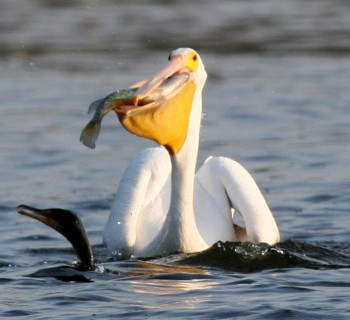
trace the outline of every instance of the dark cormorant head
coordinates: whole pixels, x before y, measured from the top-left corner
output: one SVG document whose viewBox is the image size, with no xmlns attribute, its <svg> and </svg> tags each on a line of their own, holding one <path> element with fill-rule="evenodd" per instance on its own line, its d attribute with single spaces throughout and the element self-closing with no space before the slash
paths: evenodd
<svg viewBox="0 0 350 320">
<path fill-rule="evenodd" d="M 57 208 L 45 209 L 39 209 L 23 205 L 21 205 L 16 208 L 18 213 L 32 218 L 38 220 L 54 229 L 63 235 L 72 245 L 76 253 L 77 257 L 76 267 L 81 270 L 87 270 L 94 267 L 94 260 L 92 250 L 84 227 L 79 217 L 73 212 Z"/>
</svg>

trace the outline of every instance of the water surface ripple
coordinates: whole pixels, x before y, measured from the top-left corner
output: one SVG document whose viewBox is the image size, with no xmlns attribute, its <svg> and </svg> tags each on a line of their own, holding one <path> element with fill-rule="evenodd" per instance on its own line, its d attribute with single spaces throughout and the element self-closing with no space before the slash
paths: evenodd
<svg viewBox="0 0 350 320">
<path fill-rule="evenodd" d="M 0 169 L 0 244 L 0 318 L 51 319 L 241 319 L 350 319 L 350 277 L 349 225 L 350 189 L 349 166 L 350 106 L 350 36 L 349 1 L 301 0 L 204 1 L 164 0 L 138 1 L 50 1 L 38 0 L 18 1 L 0 0 L 0 128 L 1 146 Z M 189 45 L 200 52 L 209 75 L 204 94 L 204 112 L 199 159 L 200 164 L 210 155 L 223 155 L 241 162 L 255 177 L 274 213 L 282 235 L 282 242 L 274 246 L 219 242 L 205 252 L 189 255 L 176 255 L 160 259 L 117 261 L 106 253 L 101 241 L 103 229 L 120 176 L 132 157 L 141 149 L 155 144 L 126 134 L 113 115 L 106 116 L 95 151 L 89 150 L 79 143 L 80 132 L 90 118 L 85 114 L 90 102 L 152 74 L 165 64 L 169 50 Z M 97 261 L 97 270 L 82 273 L 71 266 L 75 255 L 66 240 L 43 225 L 16 214 L 15 209 L 21 203 L 39 207 L 59 207 L 76 211 L 85 224 Z"/>
</svg>

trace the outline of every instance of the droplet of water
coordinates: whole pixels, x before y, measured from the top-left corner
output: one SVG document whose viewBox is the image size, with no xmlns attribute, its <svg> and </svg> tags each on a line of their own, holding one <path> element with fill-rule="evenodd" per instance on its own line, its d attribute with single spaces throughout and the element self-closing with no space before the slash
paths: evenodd
<svg viewBox="0 0 350 320">
<path fill-rule="evenodd" d="M 105 269 L 106 270 L 104 266 L 100 265 L 96 265 L 94 270 L 99 273 L 105 273 Z"/>
</svg>

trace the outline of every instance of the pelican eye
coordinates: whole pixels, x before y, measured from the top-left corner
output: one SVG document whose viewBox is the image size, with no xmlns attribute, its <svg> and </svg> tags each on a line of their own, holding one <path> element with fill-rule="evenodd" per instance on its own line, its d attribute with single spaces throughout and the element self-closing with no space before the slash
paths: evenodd
<svg viewBox="0 0 350 320">
<path fill-rule="evenodd" d="M 197 61 L 198 60 L 198 56 L 195 54 L 192 58 L 193 61 Z"/>
</svg>

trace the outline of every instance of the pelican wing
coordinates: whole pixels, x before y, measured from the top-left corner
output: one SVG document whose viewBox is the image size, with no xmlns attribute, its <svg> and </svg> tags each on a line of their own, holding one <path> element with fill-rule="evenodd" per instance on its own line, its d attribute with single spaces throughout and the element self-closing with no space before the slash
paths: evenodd
<svg viewBox="0 0 350 320">
<path fill-rule="evenodd" d="M 241 241 L 264 242 L 273 244 L 279 241 L 279 232 L 276 223 L 270 210 L 262 194 L 252 176 L 236 161 L 222 157 L 209 157 L 196 175 L 195 196 L 195 210 L 197 225 L 202 236 L 208 243 L 212 244 L 218 241 Z M 245 230 L 234 226 L 232 220 L 232 214 L 237 211 L 241 214 L 245 224 Z"/>
<path fill-rule="evenodd" d="M 119 185 L 117 191 L 112 207 L 111 214 L 105 228 L 104 240 L 109 250 L 122 258 L 127 258 L 132 255 L 139 256 L 147 256 L 147 249 L 159 234 L 169 207 L 170 199 L 170 178 L 171 166 L 168 152 L 162 147 L 145 149 L 141 152 L 133 159 L 124 173 Z"/>
</svg>

